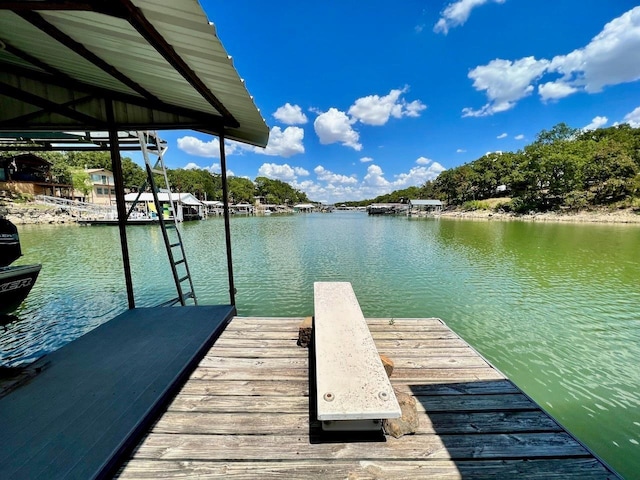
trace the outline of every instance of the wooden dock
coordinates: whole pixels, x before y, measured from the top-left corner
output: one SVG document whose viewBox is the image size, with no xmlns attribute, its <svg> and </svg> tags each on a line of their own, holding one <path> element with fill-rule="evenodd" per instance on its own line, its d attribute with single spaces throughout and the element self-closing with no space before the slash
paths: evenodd
<svg viewBox="0 0 640 480">
<path fill-rule="evenodd" d="M 397 391 L 412 393 L 417 401 L 420 424 L 417 434 L 401 437 L 349 438 L 344 434 L 325 434 L 315 419 L 312 351 L 295 346 L 300 318 L 249 318 L 235 317 L 119 473 L 122 479 L 184 477 L 251 479 L 280 478 L 303 479 L 322 478 L 376 479 L 427 478 L 537 478 L 614 479 L 618 477 L 438 319 L 367 319 L 379 353 L 389 356 L 396 364 L 390 381 Z"/>
</svg>

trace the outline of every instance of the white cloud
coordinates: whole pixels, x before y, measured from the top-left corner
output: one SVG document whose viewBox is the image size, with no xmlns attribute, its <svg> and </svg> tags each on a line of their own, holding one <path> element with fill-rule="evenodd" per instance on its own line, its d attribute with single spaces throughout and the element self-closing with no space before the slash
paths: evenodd
<svg viewBox="0 0 640 480">
<path fill-rule="evenodd" d="M 523 134 L 520 134 L 513 137 L 517 140 L 523 140 L 525 138 Z"/>
<path fill-rule="evenodd" d="M 283 132 L 280 127 L 276 126 L 271 129 L 267 146 L 263 149 L 258 147 L 253 147 L 256 153 L 272 156 L 281 156 L 287 158 L 297 154 L 305 153 L 303 142 L 304 130 L 300 127 L 289 126 Z"/>
<path fill-rule="evenodd" d="M 295 182 L 299 176 L 308 176 L 309 172 L 303 168 L 297 167 L 292 167 L 287 164 L 264 163 L 258 170 L 258 176 L 263 176 L 271 179 L 275 179 L 287 182 Z"/>
<path fill-rule="evenodd" d="M 495 138 L 499 139 L 503 139 L 507 137 L 508 136 L 507 133 L 503 133 L 499 135 Z"/>
<path fill-rule="evenodd" d="M 415 32 L 419 34 L 420 33 L 424 30 L 425 26 L 424 24 L 419 24 L 421 25 L 416 25 L 414 28 Z"/>
<path fill-rule="evenodd" d="M 640 5 L 630 10 L 605 25 L 602 31 L 591 40 L 585 47 L 577 49 L 565 55 L 557 55 L 551 60 L 527 57 L 514 61 L 498 59 L 472 69 L 468 76 L 474 81 L 473 85 L 476 90 L 485 92 L 489 102 L 479 109 L 463 108 L 463 117 L 478 117 L 491 115 L 513 108 L 517 101 L 531 94 L 535 85 L 543 76 L 555 74 L 560 77 L 537 85 L 538 93 L 543 101 L 557 100 L 578 92 L 597 93 L 607 86 L 640 80 Z"/>
<path fill-rule="evenodd" d="M 545 83 L 538 86 L 538 92 L 543 101 L 554 100 L 558 99 L 563 98 L 577 92 L 578 89 L 567 84 L 561 81 L 554 81 Z"/>
<path fill-rule="evenodd" d="M 475 8 L 491 2 L 501 4 L 505 2 L 505 0 L 460 0 L 449 4 L 442 13 L 440 18 L 434 27 L 434 32 L 447 34 L 450 28 L 462 25 L 466 22 L 470 15 L 471 11 Z"/>
<path fill-rule="evenodd" d="M 437 162 L 433 162 L 429 167 L 413 167 L 408 173 L 404 173 L 396 176 L 396 179 L 392 182 L 393 190 L 407 188 L 411 186 L 418 186 L 424 184 L 426 181 L 433 180 L 445 169 L 442 165 Z"/>
<path fill-rule="evenodd" d="M 335 143 L 341 143 L 342 145 L 350 147 L 357 151 L 361 150 L 362 146 L 359 142 L 359 133 L 352 128 L 352 123 L 347 115 L 343 112 L 332 107 L 326 112 L 319 115 L 314 122 L 314 129 L 319 139 L 321 144 L 325 145 Z"/>
<path fill-rule="evenodd" d="M 631 112 L 624 116 L 624 122 L 629 124 L 631 127 L 636 128 L 640 128 L 640 107 L 637 107 Z"/>
<path fill-rule="evenodd" d="M 319 165 L 314 169 L 314 173 L 316 173 L 318 180 L 326 182 L 330 184 L 357 184 L 358 182 L 357 178 L 350 176 L 343 175 L 337 174 L 325 169 L 324 167 Z"/>
<path fill-rule="evenodd" d="M 429 166 L 419 166 L 411 168 L 408 172 L 394 175 L 393 180 L 388 180 L 380 166 L 373 164 L 368 166 L 366 175 L 360 182 L 355 175 L 349 176 L 334 173 L 319 165 L 314 170 L 317 176 L 317 181 L 306 180 L 301 182 L 290 182 L 293 187 L 306 193 L 310 198 L 334 203 L 347 200 L 359 200 L 365 198 L 371 198 L 400 189 L 424 184 L 426 181 L 435 179 L 445 168 L 437 162 L 431 162 Z"/>
<path fill-rule="evenodd" d="M 466 153 L 466 151 L 467 150 L 463 149 L 460 148 L 456 150 L 456 153 Z"/>
<path fill-rule="evenodd" d="M 603 126 L 608 122 L 608 118 L 603 116 L 597 116 L 592 119 L 591 123 L 584 127 L 583 129 L 584 131 L 593 130 L 597 129 Z"/>
<path fill-rule="evenodd" d="M 467 76 L 474 81 L 473 85 L 476 90 L 485 92 L 489 102 L 479 110 L 468 108 L 463 109 L 463 117 L 481 117 L 508 110 L 514 107 L 517 101 L 531 94 L 534 89 L 532 83 L 544 73 L 549 63 L 549 60 L 537 60 L 533 57 L 526 57 L 516 61 L 498 59 L 492 60 L 489 64 L 476 67 Z"/>
<path fill-rule="evenodd" d="M 371 157 L 365 157 L 367 156 L 360 158 L 360 162 L 363 163 L 368 163 L 373 161 L 373 158 Z"/>
<path fill-rule="evenodd" d="M 211 165 L 206 167 L 202 167 L 193 162 L 190 162 L 182 168 L 185 170 L 191 170 L 198 169 L 205 170 L 212 174 L 221 174 L 221 165 L 218 163 L 214 163 Z M 229 170 L 227 170 L 227 175 L 231 176 L 235 175 Z"/>
<path fill-rule="evenodd" d="M 583 48 L 575 50 L 566 55 L 561 55 L 554 57 L 549 66 L 549 72 L 557 72 L 564 75 L 559 81 L 575 89 L 582 89 L 589 93 L 595 93 L 601 91 L 605 86 L 631 82 L 640 79 L 640 7 L 635 7 L 617 18 L 606 24 L 601 32 L 593 38 L 589 44 Z"/>
<path fill-rule="evenodd" d="M 300 106 L 287 103 L 280 107 L 279 107 L 273 115 L 276 119 L 287 125 L 291 125 L 306 124 L 308 120 L 306 116 L 302 111 Z"/>
<path fill-rule="evenodd" d="M 421 165 L 427 165 L 433 162 L 431 161 L 433 160 L 421 156 L 416 160 L 416 164 Z"/>
<path fill-rule="evenodd" d="M 368 167 L 367 172 L 364 178 L 364 184 L 369 186 L 378 187 L 389 187 L 389 182 L 384 178 L 384 174 L 381 168 L 377 165 L 373 164 Z"/>
<path fill-rule="evenodd" d="M 189 136 L 178 138 L 177 142 L 178 148 L 191 155 L 202 157 L 220 158 L 220 145 L 219 138 L 215 137 L 210 141 L 205 142 L 195 137 Z M 242 148 L 240 143 L 232 141 L 225 141 L 225 155 L 232 155 L 239 152 Z"/>
<path fill-rule="evenodd" d="M 409 102 L 400 97 L 409 89 L 406 86 L 403 90 L 395 89 L 391 90 L 389 94 L 381 97 L 377 95 L 371 95 L 357 99 L 353 105 L 349 108 L 348 113 L 353 119 L 359 121 L 364 124 L 378 126 L 386 124 L 391 116 L 395 118 L 410 117 L 418 117 L 423 110 L 427 108 L 424 104 L 417 100 Z"/>
</svg>

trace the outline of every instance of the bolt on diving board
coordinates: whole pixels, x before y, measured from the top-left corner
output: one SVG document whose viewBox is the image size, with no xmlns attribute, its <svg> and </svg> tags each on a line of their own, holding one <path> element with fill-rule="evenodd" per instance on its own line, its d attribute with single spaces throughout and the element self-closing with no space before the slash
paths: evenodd
<svg viewBox="0 0 640 480">
<path fill-rule="evenodd" d="M 381 430 L 382 420 L 401 417 L 401 410 L 350 282 L 314 282 L 314 314 L 315 360 L 318 420 L 322 421 L 323 430 L 352 431 Z"/>
</svg>

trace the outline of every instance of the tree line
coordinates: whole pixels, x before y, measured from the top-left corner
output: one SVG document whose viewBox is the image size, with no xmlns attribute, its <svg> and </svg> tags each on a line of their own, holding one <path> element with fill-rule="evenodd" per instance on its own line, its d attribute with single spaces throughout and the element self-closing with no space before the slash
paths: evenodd
<svg viewBox="0 0 640 480">
<path fill-rule="evenodd" d="M 517 152 L 499 152 L 489 153 L 472 162 L 443 171 L 435 180 L 427 182 L 420 187 L 413 187 L 369 200 L 348 204 L 363 204 L 402 201 L 406 199 L 440 199 L 448 205 L 469 209 L 482 208 L 484 200 L 495 198 L 506 198 L 498 207 L 506 211 L 522 212 L 567 209 L 579 210 L 596 206 L 616 205 L 621 206 L 640 206 L 640 129 L 625 124 L 585 132 L 561 123 L 548 130 L 541 131 L 533 142 Z"/>
<path fill-rule="evenodd" d="M 50 172 L 55 182 L 73 185 L 75 189 L 87 194 L 92 189 L 86 169 L 102 168 L 112 170 L 111 158 L 109 152 L 35 152 L 33 153 L 51 163 Z M 257 177 L 254 182 L 244 177 L 228 177 L 229 200 L 233 203 L 245 202 L 253 204 L 256 196 L 263 197 L 266 203 L 275 204 L 292 204 L 309 201 L 305 193 L 295 189 L 285 182 L 264 177 Z M 199 200 L 223 200 L 221 174 L 215 174 L 203 169 L 167 169 L 167 175 L 173 191 L 193 193 Z M 146 171 L 129 157 L 122 157 L 123 180 L 125 189 L 130 192 L 135 192 L 144 187 L 147 179 Z M 158 188 L 164 188 L 164 181 L 157 174 L 154 179 Z M 0 155 L 4 157 L 11 157 L 25 152 L 5 152 Z"/>
</svg>

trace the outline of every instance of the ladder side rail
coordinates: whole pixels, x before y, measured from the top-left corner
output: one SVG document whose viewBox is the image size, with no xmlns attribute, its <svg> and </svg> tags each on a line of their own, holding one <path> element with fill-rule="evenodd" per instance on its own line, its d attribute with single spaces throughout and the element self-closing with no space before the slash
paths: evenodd
<svg viewBox="0 0 640 480">
<path fill-rule="evenodd" d="M 173 218 L 175 230 L 182 257 L 186 278 L 189 282 L 190 296 L 193 300 L 195 305 L 197 305 L 197 301 L 190 271 L 187 260 L 181 233 L 178 227 L 178 215 L 176 205 L 173 198 L 167 173 L 164 161 L 164 154 L 167 149 L 161 145 L 156 135 L 155 142 L 157 151 L 156 152 L 158 159 L 156 163 L 156 168 L 160 166 L 165 183 L 169 198 L 171 209 L 173 212 Z M 183 296 L 182 289 L 181 291 L 181 297 Z"/>
<path fill-rule="evenodd" d="M 149 154 L 146 143 L 145 132 L 138 132 L 141 148 L 145 162 L 149 185 L 150 185 L 155 206 L 158 213 L 159 223 L 167 252 L 171 269 L 181 306 L 185 306 L 184 297 L 181 285 L 180 280 L 175 263 L 171 246 L 171 241 L 168 235 L 165 221 L 162 214 L 162 210 L 158 196 L 157 187 L 153 175 L 153 171 L 149 159 Z"/>
</svg>

